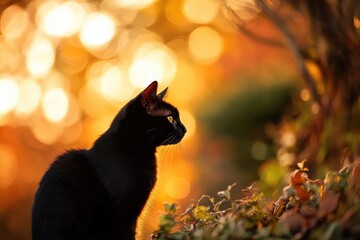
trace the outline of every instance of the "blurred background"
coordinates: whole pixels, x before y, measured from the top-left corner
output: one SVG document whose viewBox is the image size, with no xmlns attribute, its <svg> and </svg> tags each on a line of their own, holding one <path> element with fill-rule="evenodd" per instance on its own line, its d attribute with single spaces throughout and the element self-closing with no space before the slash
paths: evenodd
<svg viewBox="0 0 360 240">
<path fill-rule="evenodd" d="M 159 82 L 159 90 L 169 86 L 167 100 L 179 108 L 182 120 L 189 132 L 179 145 L 160 148 L 158 152 L 159 175 L 157 184 L 139 223 L 140 239 L 146 239 L 157 227 L 159 214 L 165 202 L 175 202 L 184 207 L 203 194 L 213 194 L 236 181 L 239 188 L 248 186 L 254 181 L 260 179 L 269 187 L 275 187 L 284 182 L 285 166 L 292 164 L 294 156 L 284 150 L 295 144 L 294 128 L 284 128 L 279 135 L 277 125 L 284 115 L 295 116 L 299 113 L 297 102 L 307 102 L 311 96 L 308 91 L 295 83 L 299 78 L 290 53 L 284 48 L 274 48 L 259 43 L 241 34 L 230 22 L 221 2 L 216 0 L 69 0 L 35 1 L 3 1 L 1 7 L 0 34 L 0 239 L 30 239 L 30 216 L 34 193 L 42 176 L 56 156 L 71 148 L 90 148 L 99 135 L 106 130 L 119 109 L 155 79 Z M 255 31 L 267 36 L 279 37 L 279 33 L 265 18 L 256 18 L 258 10 L 251 0 L 233 1 L 237 12 Z M 279 150 L 274 147 L 274 141 L 285 147 Z"/>
</svg>

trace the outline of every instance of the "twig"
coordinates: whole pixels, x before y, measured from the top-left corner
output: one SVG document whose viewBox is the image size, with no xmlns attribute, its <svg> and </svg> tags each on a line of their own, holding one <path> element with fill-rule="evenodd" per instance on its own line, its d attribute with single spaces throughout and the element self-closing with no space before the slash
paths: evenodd
<svg viewBox="0 0 360 240">
<path fill-rule="evenodd" d="M 245 27 L 243 23 L 243 21 L 235 11 L 235 10 L 230 7 L 226 4 L 226 0 L 222 0 L 221 2 L 222 2 L 224 9 L 236 19 L 236 21 L 230 21 L 240 32 L 257 42 L 275 47 L 284 47 L 284 44 L 279 41 L 278 40 L 265 37 L 258 34 Z"/>
<path fill-rule="evenodd" d="M 316 88 L 315 81 L 309 71 L 301 54 L 301 50 L 298 46 L 294 37 L 283 20 L 276 14 L 265 4 L 263 0 L 256 0 L 257 4 L 270 19 L 279 29 L 285 37 L 287 45 L 293 54 L 295 58 L 297 64 L 303 76 L 305 82 L 309 88 L 313 99 L 319 106 L 321 110 L 324 110 L 324 107 L 322 103 L 321 98 Z"/>
</svg>

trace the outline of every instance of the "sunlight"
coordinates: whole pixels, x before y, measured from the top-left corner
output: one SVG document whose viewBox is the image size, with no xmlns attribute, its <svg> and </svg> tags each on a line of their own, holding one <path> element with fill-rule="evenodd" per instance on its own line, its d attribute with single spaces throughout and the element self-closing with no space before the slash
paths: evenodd
<svg viewBox="0 0 360 240">
<path fill-rule="evenodd" d="M 119 101 L 124 101 L 129 100 L 129 98 L 133 95 L 134 91 L 134 89 L 127 79 L 126 72 L 115 66 L 111 65 L 105 70 L 100 78 L 100 89 L 102 94 L 109 100 L 118 102 Z"/>
<path fill-rule="evenodd" d="M 186 0 L 184 3 L 183 8 L 183 12 L 185 17 L 190 21 L 196 23 L 203 24 L 212 22 L 216 16 L 218 11 L 219 5 L 218 1 L 214 0 Z"/>
<path fill-rule="evenodd" d="M 5 114 L 13 110 L 16 106 L 18 102 L 19 98 L 19 87 L 15 79 L 13 79 L 9 77 L 2 77 L 4 78 L 0 78 L 0 114 Z"/>
<path fill-rule="evenodd" d="M 157 1 L 155 0 L 112 0 L 111 2 L 115 5 L 119 6 L 120 7 L 132 9 L 138 10 L 143 9 L 149 7 Z"/>
<path fill-rule="evenodd" d="M 169 196 L 174 199 L 179 200 L 186 198 L 190 192 L 190 183 L 187 179 L 180 177 L 173 177 L 169 179 L 166 185 L 166 191 Z"/>
<path fill-rule="evenodd" d="M 35 119 L 32 119 L 31 123 L 30 121 L 30 125 L 32 133 L 36 139 L 42 143 L 50 145 L 55 143 L 59 138 L 63 132 L 63 128 L 57 124 L 47 121 L 42 117 L 44 116 L 39 116 Z"/>
<path fill-rule="evenodd" d="M 132 84 L 136 87 L 140 88 L 144 88 L 153 81 L 156 80 L 161 84 L 163 83 L 169 84 L 173 79 L 176 73 L 177 69 L 177 64 L 176 57 L 172 51 L 169 48 L 162 44 L 157 42 L 149 42 L 144 44 L 139 48 L 135 54 L 135 59 L 129 70 L 130 80 Z"/>
<path fill-rule="evenodd" d="M 17 116 L 21 117 L 30 116 L 35 110 L 38 106 L 40 102 L 42 92 L 39 83 L 33 80 L 24 80 L 19 83 L 19 100 L 15 110 Z"/>
<path fill-rule="evenodd" d="M 87 47 L 91 48 L 95 48 L 100 47 L 105 45 L 111 41 L 115 35 L 116 31 L 116 24 L 114 19 L 108 14 L 100 12 L 91 14 L 87 17 L 83 26 L 80 33 L 80 38 L 82 43 Z"/>
<path fill-rule="evenodd" d="M 63 89 L 59 88 L 51 88 L 45 92 L 44 96 L 42 100 L 42 109 L 45 117 L 50 121 L 56 123 L 62 121 L 66 115 L 68 111 L 69 105 L 69 99 L 67 94 Z"/>
<path fill-rule="evenodd" d="M 29 16 L 27 12 L 23 9 L 18 6 L 14 5 L 13 5 L 9 7 L 2 13 L 1 20 L 1 32 L 4 36 L 5 38 L 10 39 L 16 39 L 23 36 L 29 24 Z"/>
<path fill-rule="evenodd" d="M 17 158 L 14 151 L 9 147 L 6 145 L 0 145 L 0 189 L 5 188 L 9 186 L 13 183 L 17 176 Z"/>
<path fill-rule="evenodd" d="M 54 63 L 55 59 L 55 51 L 53 46 L 51 42 L 46 38 L 38 34 L 33 39 L 26 51 L 26 65 L 28 70 L 33 77 L 43 77 L 47 75 L 51 69 Z"/>
<path fill-rule="evenodd" d="M 223 40 L 219 33 L 214 30 L 213 28 L 204 26 L 196 28 L 191 34 L 190 33 L 188 46 L 191 54 L 199 63 L 206 64 L 211 64 L 215 62 L 220 56 L 223 51 Z"/>
<path fill-rule="evenodd" d="M 66 127 L 71 126 L 79 122 L 82 112 L 80 106 L 75 97 L 71 93 L 67 93 L 68 99 L 68 110 L 65 116 L 62 121 L 63 125 Z"/>
<path fill-rule="evenodd" d="M 59 4 L 55 1 L 48 1 L 41 5 L 39 9 L 38 14 L 40 28 L 46 33 L 50 35 L 59 37 L 70 36 L 76 33 L 80 28 L 81 24 L 85 17 L 85 12 L 83 7 L 79 3 L 71 1 L 66 2 Z"/>
</svg>

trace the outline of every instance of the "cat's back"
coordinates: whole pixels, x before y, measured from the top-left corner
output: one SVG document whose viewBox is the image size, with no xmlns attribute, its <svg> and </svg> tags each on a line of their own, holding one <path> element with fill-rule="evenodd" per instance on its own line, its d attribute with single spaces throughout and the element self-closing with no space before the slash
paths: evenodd
<svg viewBox="0 0 360 240">
<path fill-rule="evenodd" d="M 108 196 L 103 186 L 100 182 L 94 170 L 89 163 L 85 154 L 86 150 L 72 150 L 58 157 L 50 167 L 43 177 L 41 181 L 35 197 L 32 216 L 33 224 L 33 239 L 84 239 L 88 234 L 88 239 L 95 239 L 95 234 L 108 217 L 103 215 L 108 211 L 104 211 L 104 206 L 107 206 Z"/>
</svg>

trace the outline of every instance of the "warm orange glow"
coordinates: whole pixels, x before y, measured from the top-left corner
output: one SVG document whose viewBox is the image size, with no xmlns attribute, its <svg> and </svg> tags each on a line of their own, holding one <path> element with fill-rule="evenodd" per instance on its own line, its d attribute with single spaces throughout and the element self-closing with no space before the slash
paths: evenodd
<svg viewBox="0 0 360 240">
<path fill-rule="evenodd" d="M 0 145 L 0 189 L 2 189 L 8 187 L 13 183 L 17 176 L 17 158 L 15 153 L 11 148 L 6 145 Z"/>
<path fill-rule="evenodd" d="M 85 84 L 81 89 L 79 93 L 79 97 L 78 101 L 79 101 L 81 107 L 86 114 L 92 117 L 100 117 L 107 113 L 109 109 L 108 110 L 105 106 L 104 98 L 94 90 L 94 88 L 93 84 Z"/>
<path fill-rule="evenodd" d="M 50 35 L 59 37 L 70 36 L 76 33 L 80 29 L 81 24 L 85 17 L 85 11 L 83 7 L 79 3 L 72 1 L 64 2 L 60 4 L 56 1 L 48 1 L 41 5 L 38 12 L 39 24 L 41 29 L 46 33 Z"/>
<path fill-rule="evenodd" d="M 354 25 L 356 28 L 360 28 L 360 19 L 359 18 L 355 16 L 354 19 Z"/>
<path fill-rule="evenodd" d="M 184 178 L 178 177 L 173 177 L 169 179 L 166 185 L 166 191 L 169 196 L 174 199 L 179 200 L 183 199 L 183 198 L 187 197 L 190 191 L 190 185 L 189 181 Z"/>
<path fill-rule="evenodd" d="M 63 122 L 64 126 L 71 126 L 79 122 L 82 112 L 79 104 L 75 97 L 71 95 L 68 95 L 68 110 L 64 118 L 63 117 Z"/>
<path fill-rule="evenodd" d="M 167 2 L 166 0 L 165 13 L 166 17 L 170 22 L 179 26 L 185 26 L 190 24 L 190 23 L 185 17 L 180 10 L 181 10 L 182 4 L 182 2 L 178 0 L 168 0 Z"/>
<path fill-rule="evenodd" d="M 100 88 L 101 92 L 105 97 L 106 98 L 111 101 L 128 101 L 134 92 L 134 89 L 127 78 L 127 73 L 123 71 L 119 68 L 115 66 L 110 66 L 104 72 L 100 78 Z"/>
<path fill-rule="evenodd" d="M 27 28 L 29 24 L 29 16 L 27 12 L 23 9 L 18 6 L 14 5 L 13 5 L 9 7 L 2 13 L 1 20 L 1 31 L 7 39 L 16 39 L 22 36 Z"/>
<path fill-rule="evenodd" d="M 189 39 L 189 50 L 191 54 L 199 63 L 208 64 L 214 63 L 218 59 L 221 54 L 223 50 L 223 41 L 221 36 L 215 30 L 210 27 L 199 27 L 190 34 Z"/>
<path fill-rule="evenodd" d="M 309 90 L 305 89 L 303 89 L 300 94 L 302 100 L 304 101 L 308 101 L 310 98 L 310 94 Z"/>
<path fill-rule="evenodd" d="M 63 89 L 59 88 L 53 88 L 46 91 L 42 100 L 42 108 L 44 115 L 49 121 L 54 122 L 58 122 L 62 121 L 65 117 L 68 111 L 69 105 L 69 99 L 67 94 Z"/>
<path fill-rule="evenodd" d="M 146 8 L 152 5 L 157 0 L 111 0 L 112 3 L 115 4 L 120 7 L 132 9 L 138 10 Z"/>
<path fill-rule="evenodd" d="M 62 70 L 69 73 L 75 73 L 83 71 L 87 65 L 89 59 L 89 55 L 84 49 L 79 46 L 75 46 L 69 43 L 64 43 L 59 49 L 59 64 Z"/>
<path fill-rule="evenodd" d="M 83 129 L 83 125 L 81 121 L 77 121 L 75 124 L 66 129 L 60 139 L 59 139 L 62 143 L 67 144 L 71 144 L 78 140 L 80 137 Z"/>
<path fill-rule="evenodd" d="M 55 55 L 55 51 L 53 46 L 51 42 L 46 38 L 40 35 L 36 35 L 28 47 L 26 53 L 26 65 L 28 70 L 33 77 L 44 77 L 48 74 L 52 67 L 54 63 Z"/>
<path fill-rule="evenodd" d="M 116 31 L 116 24 L 114 18 L 108 14 L 100 12 L 91 14 L 87 17 L 83 26 L 80 34 L 80 38 L 83 44 L 87 47 L 91 48 L 95 48 L 100 47 L 105 45 L 111 41 L 115 35 Z"/>
<path fill-rule="evenodd" d="M 219 2 L 215 0 L 185 0 L 184 3 L 183 8 L 183 12 L 185 16 L 188 20 L 192 22 L 201 24 L 208 23 L 212 21 L 213 21 L 217 14 L 219 6 Z"/>
<path fill-rule="evenodd" d="M 279 161 L 279 163 L 282 167 L 286 167 L 289 166 L 294 163 L 295 158 L 295 154 L 287 152 L 286 150 L 282 148 L 282 149 L 279 150 L 277 154 L 277 157 Z"/>
<path fill-rule="evenodd" d="M 30 116 L 35 110 L 38 106 L 40 101 L 42 92 L 39 83 L 33 80 L 24 80 L 19 83 L 19 100 L 15 110 L 17 115 L 17 116 L 21 117 Z"/>
<path fill-rule="evenodd" d="M 186 127 L 187 128 L 187 132 L 184 138 L 185 139 L 194 135 L 195 134 L 196 126 L 196 121 L 193 115 L 188 111 L 184 110 L 180 110 L 181 116 L 181 120 Z"/>
<path fill-rule="evenodd" d="M 156 42 L 149 42 L 144 44 L 136 51 L 133 64 L 131 65 L 129 75 L 130 73 L 130 80 L 133 85 L 140 88 L 143 88 L 156 79 L 160 84 L 169 84 L 170 80 L 171 82 L 176 73 L 177 67 L 176 57 L 170 49 L 164 45 L 160 43 Z"/>
<path fill-rule="evenodd" d="M 19 98 L 19 87 L 15 79 L 14 79 L 10 77 L 4 77 L 0 78 L 0 115 L 8 113 L 8 112 L 13 110 L 18 102 Z"/>
<path fill-rule="evenodd" d="M 36 118 L 32 119 L 31 123 L 30 121 L 30 126 L 34 137 L 39 141 L 44 144 L 50 145 L 56 143 L 63 131 L 63 128 L 58 125 L 55 124 L 45 120 L 43 116 L 39 116 Z"/>
<path fill-rule="evenodd" d="M 281 137 L 280 140 L 281 145 L 288 148 L 293 146 L 295 144 L 296 140 L 296 138 L 295 134 L 291 131 L 285 131 L 287 132 L 283 132 Z"/>
<path fill-rule="evenodd" d="M 135 88 L 131 84 L 128 77 L 128 73 L 120 66 L 104 61 L 99 61 L 91 65 L 91 66 L 88 70 L 88 79 L 89 85 L 94 93 L 96 93 L 100 95 L 109 101 L 116 103 L 129 100 L 133 96 Z"/>
</svg>

